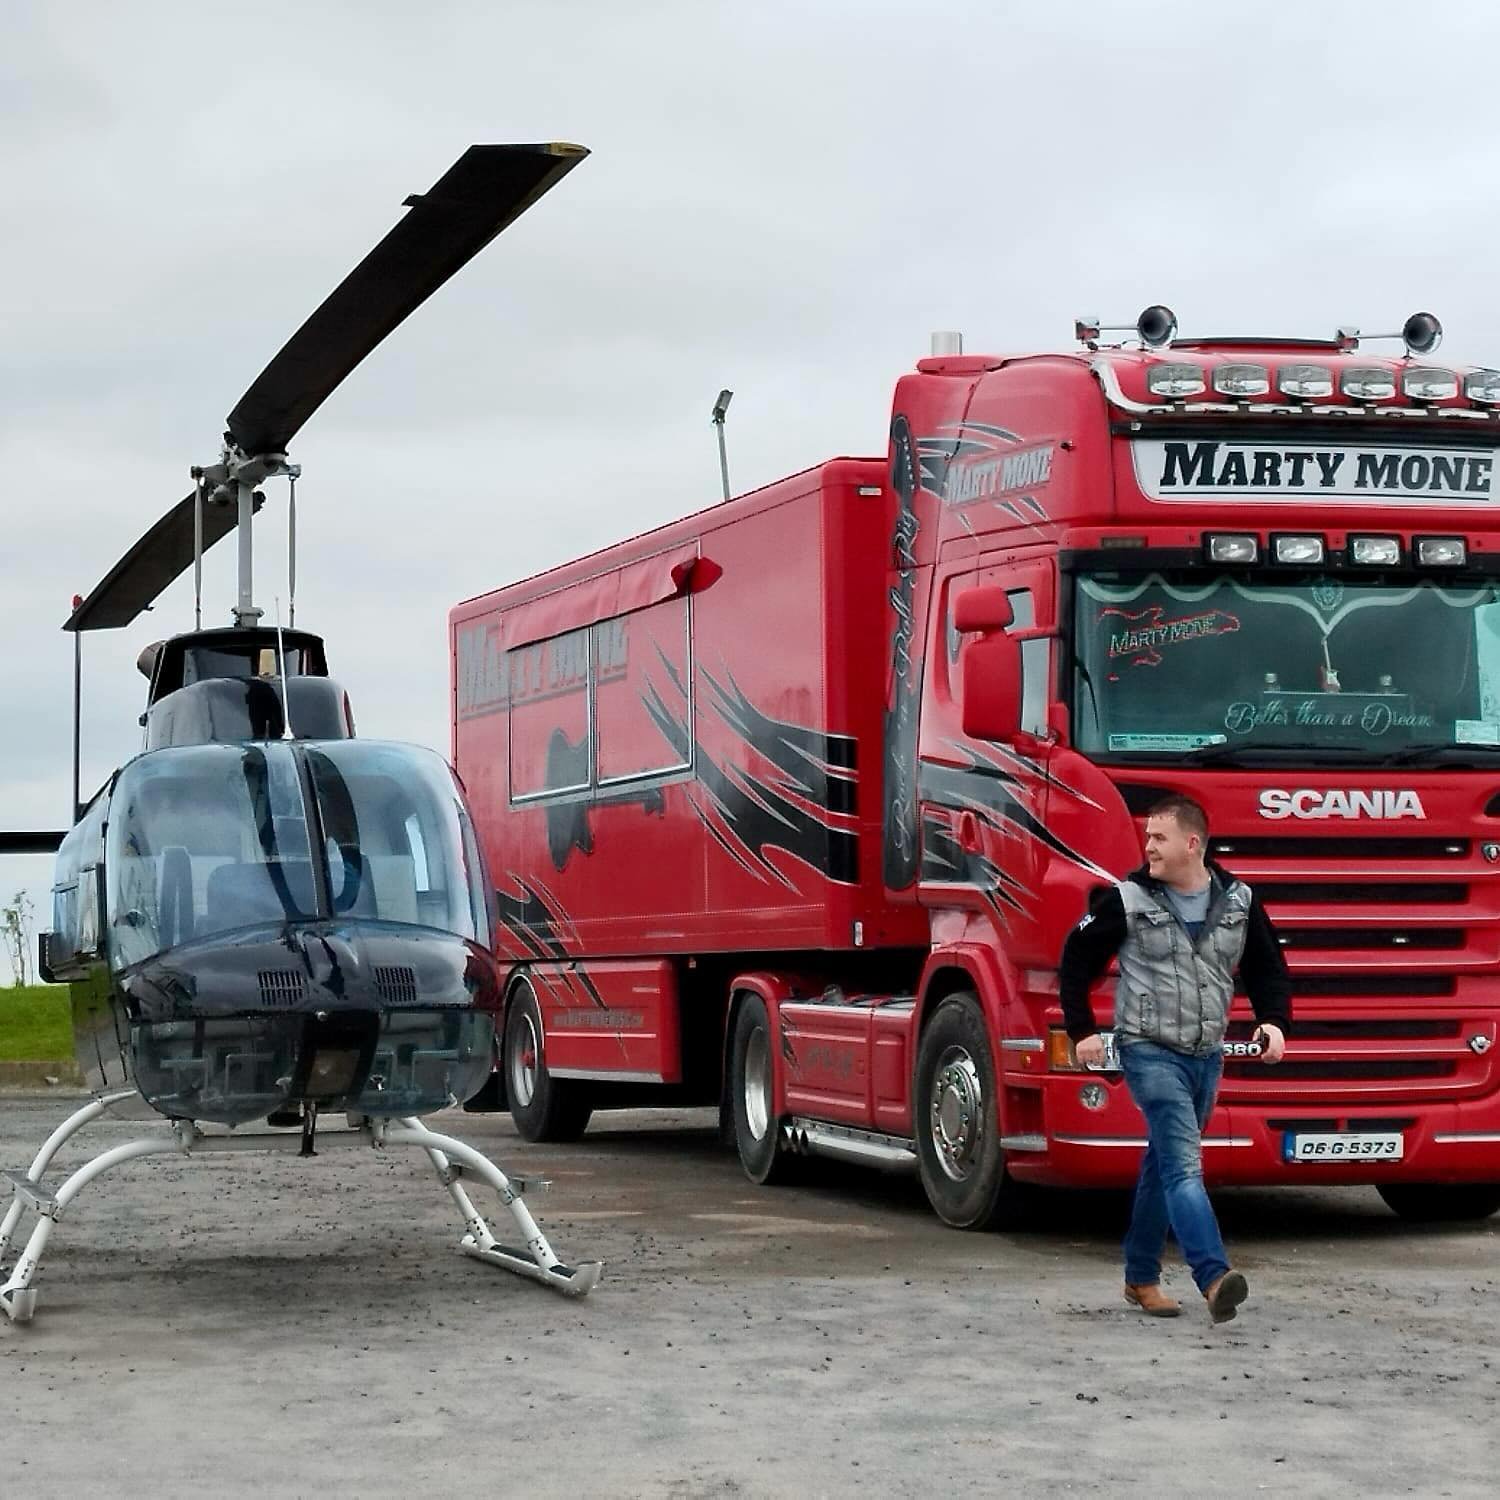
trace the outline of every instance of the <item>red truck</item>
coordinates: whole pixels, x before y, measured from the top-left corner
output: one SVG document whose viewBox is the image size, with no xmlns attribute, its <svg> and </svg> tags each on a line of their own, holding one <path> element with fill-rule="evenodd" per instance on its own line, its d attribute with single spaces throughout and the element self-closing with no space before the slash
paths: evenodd
<svg viewBox="0 0 1500 1500">
<path fill-rule="evenodd" d="M 457 607 L 451 613 L 453 755 L 472 802 L 498 900 L 507 1003 L 495 1086 L 527 1139 L 576 1138 L 596 1108 L 717 1101 L 750 1178 L 769 1183 L 808 1152 L 917 1172 L 946 1223 L 977 1228 L 1018 1212 L 1031 1184 L 1125 1186 L 1134 1180 L 1145 1132 L 1117 1071 L 1081 1071 L 1060 1022 L 1057 959 L 1092 890 L 1139 864 L 1144 811 L 1169 791 L 1188 792 L 1209 810 L 1213 854 L 1261 893 L 1281 933 L 1294 983 L 1295 1023 L 1285 1062 L 1266 1068 L 1253 1055 L 1249 1007 L 1235 1000 L 1219 1106 L 1204 1135 L 1207 1172 L 1217 1183 L 1373 1184 L 1401 1216 L 1476 1219 L 1500 1205 L 1500 374 L 1430 364 L 1436 320 L 1412 319 L 1404 357 L 1372 357 L 1356 339 L 1178 338 L 1154 312 L 1136 344 L 1105 347 L 1087 324 L 1073 353 L 927 357 L 897 383 L 886 455 L 837 459 Z M 1109 1016 L 1112 979 L 1094 997 Z"/>
</svg>

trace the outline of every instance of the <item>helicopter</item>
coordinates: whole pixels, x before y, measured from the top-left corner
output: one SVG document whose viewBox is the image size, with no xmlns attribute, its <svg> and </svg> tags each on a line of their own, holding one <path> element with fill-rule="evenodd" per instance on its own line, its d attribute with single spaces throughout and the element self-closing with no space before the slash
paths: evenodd
<svg viewBox="0 0 1500 1500">
<path fill-rule="evenodd" d="M 460 782 L 436 751 L 357 737 L 349 695 L 330 674 L 323 639 L 295 626 L 296 484 L 301 469 L 286 456 L 291 438 L 352 370 L 413 311 L 589 154 L 578 145 L 471 145 L 427 192 L 404 200 L 409 211 L 284 344 L 229 414 L 218 461 L 190 469 L 195 487 L 131 547 L 64 623 L 75 634 L 128 626 L 191 564 L 195 571 L 194 630 L 147 646 L 137 662 L 149 681 L 142 748 L 83 806 L 74 791 L 74 826 L 65 833 L 0 833 L 4 852 L 56 852 L 51 929 L 39 937 L 41 977 L 69 985 L 77 1057 L 92 1098 L 53 1130 L 26 1170 L 7 1173 L 11 1200 L 0 1226 L 0 1307 L 14 1322 L 30 1321 L 38 1298 L 34 1278 L 54 1225 L 81 1190 L 119 1164 L 146 1156 L 274 1150 L 311 1156 L 335 1146 L 414 1147 L 424 1151 L 464 1221 L 462 1252 L 578 1297 L 598 1283 L 602 1262 L 562 1263 L 523 1201 L 534 1186 L 420 1117 L 469 1099 L 490 1077 L 499 993 L 493 892 Z M 268 479 L 288 480 L 288 625 L 267 623 L 254 601 L 252 529 Z M 169 1126 L 94 1156 L 52 1190 L 44 1182 L 59 1148 L 101 1115 L 152 1116 Z M 202 626 L 202 554 L 233 531 L 239 533 L 237 595 L 228 627 Z M 495 1189 L 525 1244 L 502 1245 L 468 1193 L 465 1177 Z M 7 1277 L 2 1261 L 28 1213 L 37 1221 Z M 338 1111 L 352 1128 L 319 1131 L 320 1117 Z"/>
</svg>

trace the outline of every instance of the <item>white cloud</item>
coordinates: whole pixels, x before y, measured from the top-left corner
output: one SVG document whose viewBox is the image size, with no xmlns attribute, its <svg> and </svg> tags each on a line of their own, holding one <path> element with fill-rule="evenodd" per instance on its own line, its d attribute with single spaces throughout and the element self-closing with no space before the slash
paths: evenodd
<svg viewBox="0 0 1500 1500">
<path fill-rule="evenodd" d="M 10 719 L 0 771 L 0 824 L 49 823 L 67 800 L 70 648 L 57 629 L 68 605 L 187 487 L 187 465 L 212 459 L 225 412 L 287 335 L 469 141 L 577 139 L 595 154 L 371 357 L 312 420 L 293 453 L 305 465 L 301 623 L 323 630 L 365 728 L 445 743 L 444 613 L 450 603 L 714 500 L 718 468 L 707 409 L 722 384 L 737 390 L 728 435 L 736 486 L 753 486 L 832 454 L 882 447 L 891 385 L 938 327 L 964 328 L 970 347 L 1065 347 L 1075 313 L 1131 317 L 1147 301 L 1168 300 L 1189 328 L 1324 331 L 1346 321 L 1394 326 L 1418 305 L 1444 316 L 1454 358 L 1491 359 L 1500 300 L 1486 266 L 1500 212 L 1489 186 L 1492 64 L 1500 23 L 1490 6 L 1195 7 L 768 0 L 730 3 L 261 3 L 253 7 L 13 0 L 0 13 L 0 175 L 7 197 L 0 247 L 0 627 Z M 154 634 L 190 624 L 190 585 L 181 582 L 134 628 L 87 644 L 86 782 L 138 744 L 136 652 Z M 260 539 L 264 599 L 280 589 L 280 494 Z M 210 618 L 228 608 L 233 548 L 210 558 Z M 47 884 L 41 861 L 1 861 L 0 883 Z"/>
</svg>

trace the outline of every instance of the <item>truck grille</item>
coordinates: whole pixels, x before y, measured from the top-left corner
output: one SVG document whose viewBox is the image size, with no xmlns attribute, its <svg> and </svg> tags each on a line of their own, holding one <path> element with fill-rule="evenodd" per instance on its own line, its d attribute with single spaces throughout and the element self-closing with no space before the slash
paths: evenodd
<svg viewBox="0 0 1500 1500">
<path fill-rule="evenodd" d="M 1243 837 L 1224 835 L 1212 841 L 1212 854 L 1259 892 L 1282 940 L 1294 991 L 1294 1026 L 1286 1060 L 1273 1069 L 1248 1059 L 1225 1062 L 1225 1102 L 1362 1105 L 1479 1094 L 1493 1086 L 1500 1033 L 1494 1011 L 1500 956 L 1500 872 L 1484 864 L 1473 841 L 1464 837 L 1271 835 L 1258 830 Z M 1229 1037 L 1241 1041 L 1253 1030 L 1246 1001 L 1237 997 Z"/>
</svg>

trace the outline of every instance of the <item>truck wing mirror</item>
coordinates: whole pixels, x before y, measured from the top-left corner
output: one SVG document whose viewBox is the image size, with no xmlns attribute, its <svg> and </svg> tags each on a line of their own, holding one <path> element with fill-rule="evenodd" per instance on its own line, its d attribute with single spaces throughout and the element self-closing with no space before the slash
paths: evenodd
<svg viewBox="0 0 1500 1500">
<path fill-rule="evenodd" d="M 1013 611 L 1006 591 L 998 586 L 985 586 L 968 590 L 957 596 L 954 605 L 954 628 L 961 633 L 986 633 L 1005 630 L 1013 623 Z"/>
<path fill-rule="evenodd" d="M 1020 729 L 1021 663 L 1019 642 L 999 629 L 982 635 L 965 646 L 962 657 L 961 715 L 963 732 L 968 737 L 989 741 L 1011 741 Z"/>
</svg>

